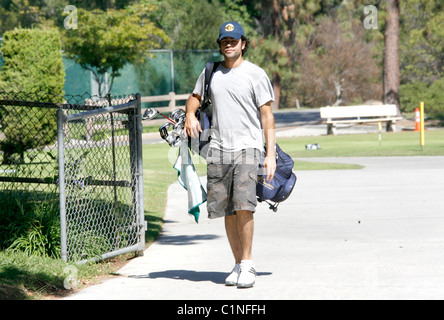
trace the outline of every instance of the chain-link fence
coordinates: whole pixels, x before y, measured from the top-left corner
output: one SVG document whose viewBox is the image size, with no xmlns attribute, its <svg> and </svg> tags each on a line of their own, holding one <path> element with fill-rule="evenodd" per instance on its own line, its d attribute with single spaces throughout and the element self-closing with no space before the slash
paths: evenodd
<svg viewBox="0 0 444 320">
<path fill-rule="evenodd" d="M 47 95 L 33 95 L 0 93 L 0 192 L 14 191 L 20 193 L 54 193 L 57 189 L 56 181 L 58 177 L 57 150 L 57 122 L 56 113 L 58 106 L 57 102 L 63 102 L 63 97 L 51 97 Z"/>
<path fill-rule="evenodd" d="M 20 198 L 21 207 L 30 203 L 41 203 L 56 202 L 60 212 L 60 228 L 61 256 L 63 260 L 79 261 L 110 257 L 127 252 L 144 250 L 145 230 L 143 203 L 143 191 L 140 98 L 140 94 L 119 99 L 100 99 L 82 96 L 58 97 L 50 97 L 46 95 L 26 95 L 0 93 L 0 205 L 6 199 Z"/>
</svg>

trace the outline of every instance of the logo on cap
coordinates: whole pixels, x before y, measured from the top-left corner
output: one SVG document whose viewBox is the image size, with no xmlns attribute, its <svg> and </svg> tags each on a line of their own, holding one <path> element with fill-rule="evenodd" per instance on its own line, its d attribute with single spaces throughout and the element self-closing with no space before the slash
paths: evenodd
<svg viewBox="0 0 444 320">
<path fill-rule="evenodd" d="M 227 24 L 225 27 L 225 31 L 230 32 L 234 30 L 234 28 L 233 24 Z"/>
</svg>

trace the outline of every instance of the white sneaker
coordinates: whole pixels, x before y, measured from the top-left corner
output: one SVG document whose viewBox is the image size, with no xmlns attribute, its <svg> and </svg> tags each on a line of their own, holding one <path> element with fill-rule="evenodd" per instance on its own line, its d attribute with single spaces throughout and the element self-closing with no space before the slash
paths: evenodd
<svg viewBox="0 0 444 320">
<path fill-rule="evenodd" d="M 241 262 L 240 273 L 237 283 L 237 287 L 240 288 L 248 288 L 252 287 L 255 283 L 256 273 L 254 261 L 244 260 Z"/>
<path fill-rule="evenodd" d="M 238 282 L 238 278 L 240 273 L 240 264 L 236 264 L 233 269 L 229 276 L 226 278 L 225 285 L 228 286 L 236 286 Z"/>
</svg>

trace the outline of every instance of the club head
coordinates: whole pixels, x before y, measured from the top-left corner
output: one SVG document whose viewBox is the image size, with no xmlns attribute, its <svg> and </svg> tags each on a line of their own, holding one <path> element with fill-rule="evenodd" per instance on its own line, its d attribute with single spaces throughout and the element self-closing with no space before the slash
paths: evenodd
<svg viewBox="0 0 444 320">
<path fill-rule="evenodd" d="M 171 123 L 167 123 L 165 124 L 159 128 L 159 132 L 161 136 L 164 140 L 167 140 L 169 133 L 169 129 L 173 127 L 173 124 Z"/>
<path fill-rule="evenodd" d="M 142 117 L 143 120 L 150 120 L 154 118 L 160 112 L 156 109 L 152 108 L 147 108 L 144 113 Z"/>
<path fill-rule="evenodd" d="M 167 141 L 171 147 L 177 147 L 182 143 L 182 139 L 180 133 L 176 131 L 172 131 L 169 135 L 167 139 Z"/>
<path fill-rule="evenodd" d="M 175 110 L 170 113 L 170 117 L 174 122 L 178 123 L 182 121 L 185 122 L 185 113 L 181 108 Z"/>
</svg>

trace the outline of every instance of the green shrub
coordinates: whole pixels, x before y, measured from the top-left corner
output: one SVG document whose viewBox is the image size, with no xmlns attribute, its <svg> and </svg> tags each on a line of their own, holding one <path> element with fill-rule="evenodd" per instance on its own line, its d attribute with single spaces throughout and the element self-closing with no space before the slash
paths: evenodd
<svg viewBox="0 0 444 320">
<path fill-rule="evenodd" d="M 3 42 L 0 50 L 4 60 L 0 73 L 0 90 L 25 93 L 32 93 L 37 92 L 41 93 L 42 99 L 45 99 L 45 95 L 59 96 L 63 96 L 63 89 L 65 73 L 62 58 L 60 37 L 58 32 L 54 31 L 35 29 L 14 29 L 3 34 Z"/>
<path fill-rule="evenodd" d="M 419 105 L 421 101 L 425 103 L 425 112 L 429 118 L 444 119 L 444 78 L 435 81 L 430 85 L 423 82 L 415 82 L 401 85 L 400 90 L 401 107 L 403 112 L 413 112 Z"/>
<path fill-rule="evenodd" d="M 44 257 L 60 258 L 60 227 L 53 223 L 46 225 L 41 220 L 33 220 L 31 227 L 26 233 L 15 240 L 8 250 L 14 252 L 21 251 L 30 256 L 33 255 Z"/>
<path fill-rule="evenodd" d="M 1 49 L 4 62 L 0 71 L 0 92 L 13 92 L 17 94 L 15 99 L 45 102 L 63 102 L 63 89 L 65 73 L 62 58 L 60 38 L 58 32 L 35 29 L 15 29 L 4 34 Z M 0 143 L 0 150 L 4 152 L 3 164 L 11 164 L 17 162 L 14 155 L 18 155 L 20 164 L 24 162 L 24 154 L 26 150 L 45 146 L 55 141 L 57 132 L 56 109 L 27 108 L 23 107 L 0 107 L 0 125 L 5 137 Z"/>
<path fill-rule="evenodd" d="M 0 216 L 0 249 L 6 248 L 10 251 L 21 251 L 31 255 L 56 258 L 60 257 L 60 226 L 58 202 L 53 198 L 57 195 L 45 194 L 40 195 L 43 199 L 36 201 L 36 195 L 32 194 L 16 192 L 5 192 L 0 194 L 0 205 L 2 209 L 2 213 Z M 35 201 L 30 201 L 31 196 Z"/>
</svg>

